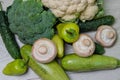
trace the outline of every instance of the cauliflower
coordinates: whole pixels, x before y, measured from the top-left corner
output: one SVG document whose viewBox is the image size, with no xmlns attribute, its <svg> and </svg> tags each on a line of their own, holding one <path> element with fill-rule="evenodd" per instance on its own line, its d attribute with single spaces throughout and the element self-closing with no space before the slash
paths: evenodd
<svg viewBox="0 0 120 80">
<path fill-rule="evenodd" d="M 98 6 L 96 4 L 96 0 L 41 0 L 44 6 L 48 7 L 52 12 L 55 16 L 65 21 L 71 21 L 77 19 L 80 15 L 80 19 L 83 20 L 89 20 L 93 19 L 95 15 L 98 11 Z"/>
<path fill-rule="evenodd" d="M 87 6 L 87 0 L 70 0 L 72 1 L 68 0 L 41 0 L 44 6 L 48 7 L 53 13 L 55 16 L 60 18 L 66 21 L 70 20 L 75 19 L 79 16 L 79 12 L 80 14 Z"/>
<path fill-rule="evenodd" d="M 88 5 L 86 9 L 82 12 L 80 16 L 80 20 L 84 21 L 87 20 L 92 20 L 97 13 L 98 11 L 98 6 L 94 5 Z"/>
</svg>

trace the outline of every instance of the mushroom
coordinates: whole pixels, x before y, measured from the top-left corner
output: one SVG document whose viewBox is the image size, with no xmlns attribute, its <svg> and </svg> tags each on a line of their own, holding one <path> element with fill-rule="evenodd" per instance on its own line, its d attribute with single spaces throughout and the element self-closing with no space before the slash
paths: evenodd
<svg viewBox="0 0 120 80">
<path fill-rule="evenodd" d="M 95 38 L 102 46 L 107 47 L 111 47 L 114 43 L 117 37 L 117 33 L 116 33 L 115 29 L 107 25 L 103 25 L 99 27 L 96 33 Z"/>
<path fill-rule="evenodd" d="M 42 39 L 39 39 L 36 41 L 35 42 L 33 45 L 32 50 L 32 55 L 35 59 L 41 63 L 46 63 L 50 62 L 56 57 L 57 51 L 56 45 L 49 39 L 45 38 L 40 38 Z"/>
<path fill-rule="evenodd" d="M 81 34 L 79 38 L 76 42 L 73 43 L 73 48 L 76 54 L 82 57 L 87 57 L 93 54 L 95 50 L 95 45 L 93 41 L 90 37 L 91 36 L 89 36 L 86 34 Z"/>
</svg>

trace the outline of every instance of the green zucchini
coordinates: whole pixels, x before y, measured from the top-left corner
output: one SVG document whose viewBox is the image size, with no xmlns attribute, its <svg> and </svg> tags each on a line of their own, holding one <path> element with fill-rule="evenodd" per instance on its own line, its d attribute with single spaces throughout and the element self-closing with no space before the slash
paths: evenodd
<svg viewBox="0 0 120 80">
<path fill-rule="evenodd" d="M 94 54 L 104 54 L 105 52 L 105 50 L 103 46 L 95 42 L 95 49 Z"/>
<path fill-rule="evenodd" d="M 84 32 L 93 31 L 97 30 L 98 27 L 102 25 L 112 25 L 115 21 L 114 17 L 111 15 L 107 15 L 100 18 L 96 19 L 94 19 L 89 21 L 83 22 L 79 20 L 78 23 L 80 30 L 80 32 Z"/>
<path fill-rule="evenodd" d="M 4 11 L 0 11 L 0 33 L 3 41 L 7 50 L 11 56 L 12 58 L 16 59 L 20 59 L 21 58 L 20 49 L 16 41 L 15 36 L 11 31 L 10 32 L 8 21 L 7 23 L 7 18 Z"/>
<path fill-rule="evenodd" d="M 101 70 L 114 69 L 118 67 L 120 67 L 120 60 L 117 59 L 113 57 L 100 55 L 95 54 L 89 57 L 81 57 L 75 54 L 70 54 L 66 55 L 61 61 L 61 64 L 64 69 L 68 71 L 73 71 L 73 72 L 77 71 L 75 72 L 90 71 Z"/>
<path fill-rule="evenodd" d="M 44 63 L 40 63 L 33 58 L 31 54 L 32 46 L 30 45 L 25 45 L 20 49 L 21 53 L 21 54 L 24 60 L 28 62 L 28 66 L 30 66 L 33 71 L 41 78 L 43 79 L 41 80 L 70 80 L 64 71 L 56 61 L 53 61 L 49 63 L 43 64 Z"/>
</svg>

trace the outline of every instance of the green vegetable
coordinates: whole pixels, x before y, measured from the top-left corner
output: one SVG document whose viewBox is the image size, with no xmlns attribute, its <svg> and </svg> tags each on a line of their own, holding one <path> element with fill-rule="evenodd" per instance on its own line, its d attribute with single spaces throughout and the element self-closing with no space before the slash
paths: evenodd
<svg viewBox="0 0 120 80">
<path fill-rule="evenodd" d="M 35 73 L 38 74 L 39 77 L 43 79 L 41 80 L 57 80 L 55 79 L 60 80 L 69 80 L 69 79 L 65 72 L 64 71 L 56 61 L 53 61 L 49 63 L 44 64 L 40 63 L 33 58 L 31 54 L 31 52 L 32 46 L 28 45 L 24 45 L 21 49 L 21 54 L 24 60 L 29 62 L 28 63 L 28 64 Z"/>
<path fill-rule="evenodd" d="M 58 34 L 65 42 L 70 43 L 75 42 L 79 37 L 79 28 L 77 24 L 76 23 L 68 22 L 66 23 L 62 23 L 58 24 L 57 28 Z"/>
<path fill-rule="evenodd" d="M 16 59 L 21 58 L 20 50 L 15 38 L 15 36 L 11 31 L 9 28 L 8 19 L 7 21 L 7 16 L 6 16 L 4 11 L 0 11 L 0 32 L 1 36 L 6 48 L 11 56 L 12 58 Z"/>
<path fill-rule="evenodd" d="M 0 11 L 2 11 L 2 5 L 0 1 Z"/>
<path fill-rule="evenodd" d="M 104 6 L 104 0 L 97 0 L 97 5 L 99 9 L 98 13 L 96 14 L 95 19 L 102 17 L 105 15 Z"/>
<path fill-rule="evenodd" d="M 118 67 L 120 67 L 120 60 L 117 59 L 109 56 L 97 55 L 98 54 L 94 55 L 93 55 L 89 57 L 84 58 L 76 55 L 74 54 L 69 54 L 67 55 L 63 58 L 61 62 L 62 66 L 65 70 L 72 71 L 90 71 L 97 70 L 110 69 L 114 69 Z"/>
<path fill-rule="evenodd" d="M 57 48 L 57 56 L 58 58 L 62 58 L 64 55 L 64 41 L 59 37 L 60 36 L 56 34 L 56 35 L 53 36 L 52 41 L 56 44 Z"/>
<path fill-rule="evenodd" d="M 105 50 L 103 46 L 95 42 L 95 49 L 94 54 L 104 54 L 105 52 Z"/>
<path fill-rule="evenodd" d="M 102 25 L 112 25 L 115 21 L 114 17 L 110 15 L 106 15 L 106 16 L 96 19 L 94 19 L 90 21 L 82 22 L 83 21 L 78 21 L 78 24 L 81 32 L 93 31 L 97 30 L 98 27 Z"/>
<path fill-rule="evenodd" d="M 7 64 L 5 68 L 3 70 L 3 74 L 13 76 L 17 75 L 21 75 L 27 72 L 28 67 L 27 66 L 25 61 L 21 59 L 17 59 Z"/>
<path fill-rule="evenodd" d="M 45 10 L 42 5 L 41 0 L 14 0 L 13 4 L 11 6 L 8 10 L 8 19 L 10 24 L 10 28 L 13 33 L 17 34 L 19 38 L 21 41 L 22 42 L 28 44 L 33 44 L 34 41 L 40 38 L 47 38 L 51 39 L 53 37 L 54 33 L 53 25 L 56 23 L 56 18 L 52 13 L 50 10 Z"/>
</svg>

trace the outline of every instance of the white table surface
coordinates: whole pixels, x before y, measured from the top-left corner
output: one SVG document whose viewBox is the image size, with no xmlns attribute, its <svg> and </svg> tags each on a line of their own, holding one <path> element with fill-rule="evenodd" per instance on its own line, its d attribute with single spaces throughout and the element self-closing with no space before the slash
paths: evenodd
<svg viewBox="0 0 120 80">
<path fill-rule="evenodd" d="M 116 43 L 113 47 L 109 48 L 106 48 L 106 52 L 105 55 L 107 55 L 115 57 L 120 59 L 120 34 L 119 36 L 120 32 L 120 0 L 105 0 L 105 8 L 106 14 L 110 14 L 114 16 L 116 20 L 115 24 L 113 26 L 117 31 L 118 35 L 118 39 Z M 69 76 L 71 79 L 72 80 L 120 80 L 120 68 L 116 68 L 118 69 L 110 70 L 104 70 L 100 71 L 88 72 L 77 73 L 67 72 Z M 38 78 L 38 77 L 30 68 L 28 71 L 25 75 L 19 76 L 7 76 L 3 74 L 2 73 L 3 68 L 7 65 L 6 64 L 13 60 L 9 54 L 8 53 L 5 47 L 1 38 L 1 35 L 0 37 L 0 80 L 27 80 L 33 78 Z M 5 2 L 3 4 L 5 10 L 7 6 L 11 4 L 13 0 L 0 0 L 1 1 Z M 71 52 L 73 51 L 70 45 L 66 46 L 70 48 L 67 49 L 67 52 Z M 87 33 L 94 38 L 95 33 L 93 31 L 92 33 Z M 19 41 L 18 39 L 18 43 L 20 44 L 21 47 L 22 45 Z M 31 79 L 34 80 L 36 79 Z"/>
</svg>

